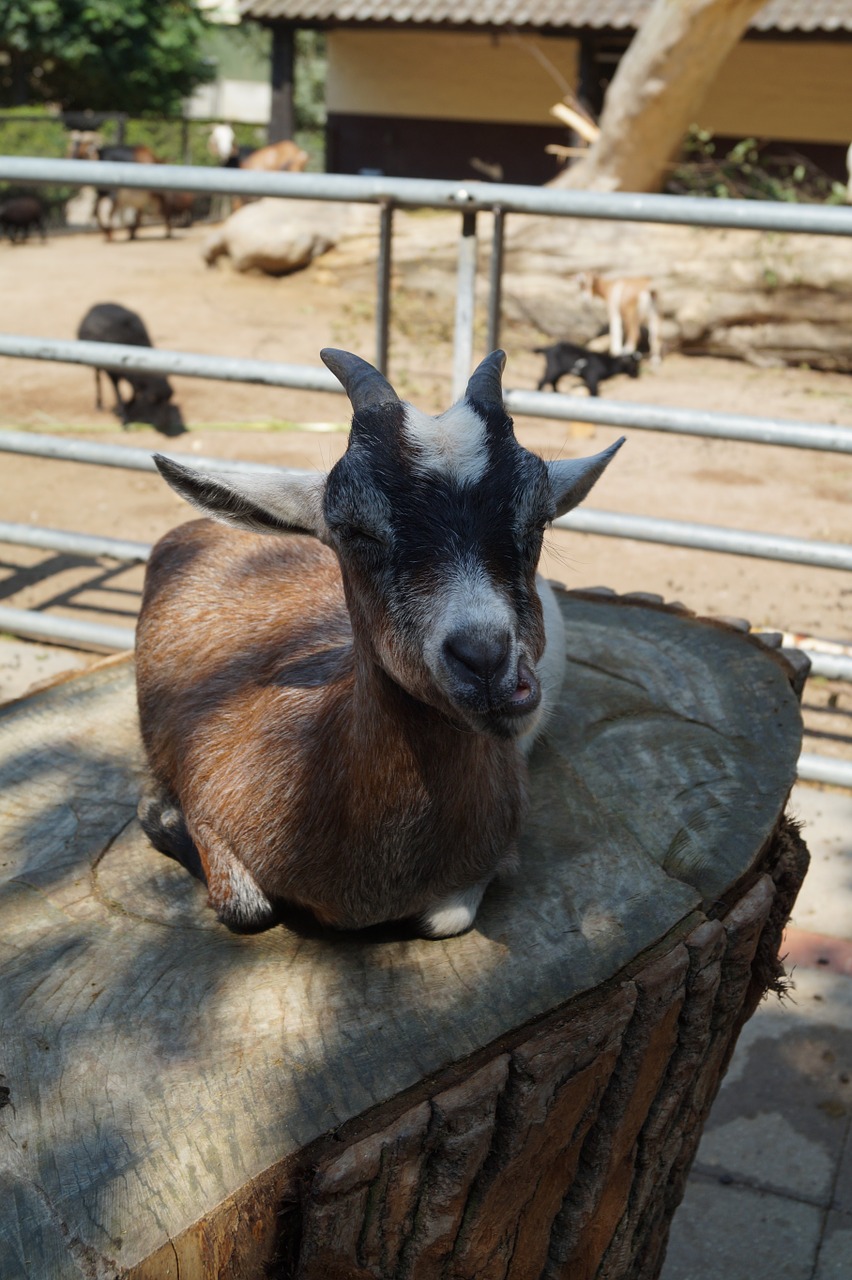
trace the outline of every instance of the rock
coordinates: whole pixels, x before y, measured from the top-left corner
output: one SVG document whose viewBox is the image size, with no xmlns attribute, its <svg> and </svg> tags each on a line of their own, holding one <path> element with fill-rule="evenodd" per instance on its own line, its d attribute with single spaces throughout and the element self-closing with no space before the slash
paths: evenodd
<svg viewBox="0 0 852 1280">
<path fill-rule="evenodd" d="M 276 277 L 304 267 L 332 248 L 345 236 L 362 232 L 366 213 L 375 216 L 375 211 L 359 206 L 318 201 L 265 198 L 245 206 L 230 216 L 205 242 L 203 256 L 208 265 L 213 265 L 221 256 L 229 256 L 236 271 L 257 270 Z"/>
</svg>

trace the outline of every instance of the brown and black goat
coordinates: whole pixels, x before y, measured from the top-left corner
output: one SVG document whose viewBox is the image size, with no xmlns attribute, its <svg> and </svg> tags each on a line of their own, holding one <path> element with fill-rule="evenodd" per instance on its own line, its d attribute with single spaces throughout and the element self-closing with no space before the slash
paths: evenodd
<svg viewBox="0 0 852 1280">
<path fill-rule="evenodd" d="M 471 927 L 485 888 L 501 867 L 511 866 L 524 802 L 526 753 L 558 696 L 565 658 L 561 615 L 552 593 L 536 571 L 545 527 L 585 498 L 622 441 L 591 458 L 546 462 L 517 443 L 502 397 L 503 352 L 491 353 L 471 376 L 464 399 L 434 418 L 401 401 L 383 375 L 355 355 L 327 349 L 321 357 L 346 389 L 354 411 L 348 449 L 327 475 L 294 473 L 260 477 L 195 471 L 160 456 L 157 466 L 175 490 L 212 519 L 183 524 L 158 543 L 149 562 L 137 637 L 138 711 L 152 779 L 139 805 L 140 820 L 155 846 L 190 866 L 200 863 L 218 919 L 237 931 L 260 931 L 276 921 L 281 903 L 297 904 L 331 927 L 356 928 L 411 918 L 424 936 L 447 937 Z"/>
</svg>

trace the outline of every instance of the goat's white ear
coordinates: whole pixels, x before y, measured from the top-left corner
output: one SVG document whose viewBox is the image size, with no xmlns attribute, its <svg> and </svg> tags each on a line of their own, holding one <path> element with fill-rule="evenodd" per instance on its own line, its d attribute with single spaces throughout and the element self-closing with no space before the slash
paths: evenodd
<svg viewBox="0 0 852 1280">
<path fill-rule="evenodd" d="M 283 471 L 278 476 L 256 475 L 228 472 L 203 472 L 186 467 L 163 455 L 155 454 L 154 460 L 162 476 L 178 494 L 204 515 L 243 531 L 262 533 L 278 533 L 300 530 L 322 537 L 325 531 L 323 511 L 324 475 Z"/>
<path fill-rule="evenodd" d="M 578 505 L 585 498 L 625 440 L 622 436 L 617 442 L 597 455 L 585 458 L 551 461 L 547 463 L 548 472 L 555 500 L 557 515 L 563 515 Z"/>
</svg>

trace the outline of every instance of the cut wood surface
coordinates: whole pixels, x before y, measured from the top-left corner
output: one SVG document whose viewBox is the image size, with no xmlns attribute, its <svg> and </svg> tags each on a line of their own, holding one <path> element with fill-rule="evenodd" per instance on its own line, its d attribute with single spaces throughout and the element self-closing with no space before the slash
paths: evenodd
<svg viewBox="0 0 852 1280">
<path fill-rule="evenodd" d="M 536 1072 L 568 1055 L 580 1076 L 597 1057 L 611 1057 L 635 1001 L 654 1004 L 658 1066 L 669 1062 L 674 1012 L 695 947 L 718 947 L 720 926 L 705 924 L 760 881 L 761 858 L 777 832 L 795 770 L 800 731 L 798 702 L 784 658 L 734 630 L 636 599 L 563 593 L 570 657 L 560 714 L 533 756 L 530 805 L 517 875 L 487 893 L 474 932 L 438 943 L 396 934 L 345 935 L 279 928 L 253 938 L 230 935 L 205 907 L 203 887 L 147 844 L 134 817 L 142 763 L 136 720 L 132 661 L 112 664 L 0 709 L 0 1014 L 3 1080 L 10 1102 L 0 1113 L 5 1191 L 0 1201 L 0 1274 L 4 1280 L 63 1280 L 81 1276 L 177 1276 L 181 1234 L 219 1213 L 232 1249 L 243 1228 L 258 1243 L 279 1231 L 281 1202 L 296 1197 L 287 1174 L 300 1151 L 365 1114 L 382 1114 L 399 1150 L 418 1149 L 427 1114 L 465 1115 L 464 1089 L 476 1094 L 478 1121 L 447 1121 L 444 1164 L 450 1171 L 485 1159 L 489 1143 L 480 1099 L 490 1098 L 505 1122 L 506 1089 L 522 1058 L 534 1094 Z M 549 1275 L 571 1256 L 583 1204 L 566 1207 L 550 1170 L 557 1158 L 552 1136 L 539 1142 L 545 1200 L 536 1211 L 555 1233 Z M 318 1213 L 353 1182 L 351 1146 L 346 1169 L 330 1164 L 305 1220 L 300 1276 L 350 1274 L 323 1268 Z M 586 1045 L 561 1043 L 553 1027 L 569 1005 L 603 988 L 603 1002 Z M 625 1155 L 610 1145 L 608 1159 L 621 1172 L 606 1192 L 615 1246 L 645 1229 L 624 1210 Z M 476 1258 L 498 1247 L 474 1214 L 452 1275 L 478 1277 Z M 260 1276 L 264 1272 L 209 1258 L 181 1253 L 179 1276 Z M 398 1257 L 442 1248 L 441 1241 L 406 1235 L 400 1209 Z M 557 1113 L 579 1125 L 586 1105 L 559 1094 Z M 486 1177 L 481 1191 L 502 1215 L 506 1186 Z M 593 1274 L 603 1250 L 584 1241 L 582 1274 Z M 663 941 L 675 956 L 658 974 L 648 953 Z M 607 1077 L 592 1070 L 580 1091 L 588 1100 Z M 606 992 L 606 983 L 641 968 L 645 977 Z M 633 1072 L 650 1106 L 657 1078 Z M 363 1151 L 359 1177 L 391 1139 Z M 606 1275 L 621 1275 L 609 1252 Z"/>
</svg>

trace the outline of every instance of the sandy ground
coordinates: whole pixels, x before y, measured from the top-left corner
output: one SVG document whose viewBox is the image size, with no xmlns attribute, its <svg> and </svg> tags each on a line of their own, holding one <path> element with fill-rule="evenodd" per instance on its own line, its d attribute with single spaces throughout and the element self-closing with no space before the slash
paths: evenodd
<svg viewBox="0 0 852 1280">
<path fill-rule="evenodd" d="M 94 235 L 69 236 L 15 247 L 0 243 L 0 289 L 7 332 L 70 338 L 87 308 L 97 301 L 118 301 L 141 312 L 158 347 L 315 364 L 319 347 L 336 344 L 370 357 L 374 350 L 373 311 L 374 243 L 369 237 L 327 255 L 307 271 L 280 280 L 235 274 L 226 263 L 210 270 L 200 258 L 205 228 L 180 232 L 169 242 L 153 227 L 136 242 L 104 244 Z M 590 506 L 845 543 L 852 533 L 852 460 L 834 455 L 631 431 L 627 445 L 596 489 Z M 837 572 L 575 534 L 551 534 L 544 570 L 571 587 L 604 583 L 620 591 L 653 591 L 703 613 L 747 617 L 754 625 L 852 641 L 852 578 Z M 346 404 L 343 397 L 175 378 L 176 397 L 190 431 L 166 446 L 178 452 L 246 458 L 302 467 L 328 467 L 345 447 Z M 151 542 L 188 515 L 186 507 L 155 476 L 4 454 L 0 460 L 0 518 Z M 448 404 L 451 360 L 454 219 L 398 214 L 391 377 L 401 394 L 433 412 Z M 852 378 L 802 369 L 766 370 L 731 361 L 691 359 L 671 354 L 657 371 L 605 383 L 603 397 L 843 424 L 852 428 Z M 142 571 L 5 545 L 0 548 L 0 598 L 5 604 L 133 625 Z M 110 414 L 95 412 L 91 370 L 31 361 L 4 360 L 0 426 L 154 448 L 164 446 L 164 438 L 145 426 L 123 432 Z M 810 750 L 849 756 L 852 746 L 852 690 L 813 681 L 808 687 Z M 519 418 L 516 429 L 522 442 L 549 457 L 595 452 L 617 437 L 614 429 Z M 548 338 L 530 326 L 509 325 L 501 338 L 509 354 L 507 386 L 535 387 L 542 362 L 530 349 Z M 418 286 L 418 261 L 426 284 Z"/>
</svg>

